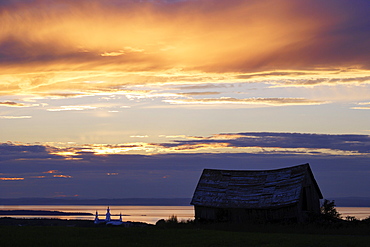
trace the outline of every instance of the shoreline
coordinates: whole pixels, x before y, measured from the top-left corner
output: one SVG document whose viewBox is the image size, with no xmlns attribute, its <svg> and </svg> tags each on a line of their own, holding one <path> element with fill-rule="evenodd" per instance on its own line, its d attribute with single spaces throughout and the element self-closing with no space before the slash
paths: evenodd
<svg viewBox="0 0 370 247">
<path fill-rule="evenodd" d="M 38 205 L 73 205 L 94 206 L 99 205 L 122 206 L 189 206 L 192 198 L 188 197 L 180 197 L 178 198 L 103 198 L 99 199 L 69 198 L 0 198 L 0 205 L 7 206 L 17 205 L 21 206 Z M 328 200 L 334 200 L 337 207 L 370 207 L 370 197 L 328 197 Z"/>
<path fill-rule="evenodd" d="M 23 215 L 27 216 L 31 215 L 36 216 L 77 216 L 82 215 L 86 216 L 90 216 L 94 215 L 90 213 L 78 212 L 66 212 L 58 211 L 38 210 L 0 210 L 0 216 L 5 215 L 16 216 Z"/>
<path fill-rule="evenodd" d="M 0 226 L 17 226 L 21 227 L 26 226 L 55 226 L 78 227 L 109 227 L 104 224 L 94 224 L 94 220 L 78 219 L 68 219 L 46 218 L 22 218 L 4 217 L 0 217 Z M 127 221 L 130 225 L 130 227 L 141 227 L 152 226 L 154 225 L 144 222 L 137 222 Z M 123 225 L 121 226 L 113 226 L 116 227 L 126 227 Z"/>
</svg>

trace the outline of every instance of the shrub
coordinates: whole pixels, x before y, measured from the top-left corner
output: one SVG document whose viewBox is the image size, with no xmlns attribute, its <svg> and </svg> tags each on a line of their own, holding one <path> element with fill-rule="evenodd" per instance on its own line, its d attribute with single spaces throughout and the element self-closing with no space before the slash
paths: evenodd
<svg viewBox="0 0 370 247">
<path fill-rule="evenodd" d="M 321 209 L 321 214 L 322 214 L 328 217 L 333 218 L 340 219 L 341 217 L 341 216 L 337 210 L 336 210 L 335 206 L 335 202 L 333 199 L 332 201 L 325 199 L 321 206 L 320 211 Z"/>
<path fill-rule="evenodd" d="M 354 222 L 358 221 L 358 219 L 356 217 L 352 216 L 346 216 L 345 218 L 347 221 Z"/>
<path fill-rule="evenodd" d="M 177 224 L 178 222 L 177 216 L 175 215 L 171 215 L 166 221 L 166 223 L 170 223 Z"/>
</svg>

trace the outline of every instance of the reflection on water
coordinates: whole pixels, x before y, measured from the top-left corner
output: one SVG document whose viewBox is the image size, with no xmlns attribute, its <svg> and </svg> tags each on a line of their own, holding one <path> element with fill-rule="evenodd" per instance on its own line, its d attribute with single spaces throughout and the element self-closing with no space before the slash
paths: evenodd
<svg viewBox="0 0 370 247">
<path fill-rule="evenodd" d="M 128 221 L 143 222 L 155 224 L 160 219 L 166 219 L 175 214 L 179 220 L 183 220 L 194 219 L 194 210 L 193 206 L 110 206 L 112 219 L 119 219 L 119 214 L 122 213 L 123 221 Z M 102 220 L 105 216 L 107 206 L 99 205 L 59 205 L 21 205 L 19 206 L 0 206 L 0 210 L 44 210 L 51 211 L 74 212 L 81 212 L 94 214 L 90 216 L 43 216 L 28 215 L 9 216 L 16 218 L 47 218 L 70 219 L 94 220 L 96 210 Z M 353 216 L 359 219 L 364 219 L 370 216 L 370 207 L 337 207 L 338 212 L 345 218 L 347 216 Z M 2 215 L 1 217 L 6 217 L 6 215 Z"/>
<path fill-rule="evenodd" d="M 360 220 L 370 217 L 370 207 L 336 207 L 338 212 L 341 214 L 342 218 L 344 218 L 347 216 L 353 216 Z"/>
<path fill-rule="evenodd" d="M 166 219 L 175 214 L 179 220 L 186 220 L 194 218 L 194 210 L 193 206 L 110 206 L 111 216 L 112 220 L 119 219 L 119 215 L 121 212 L 123 221 L 128 221 L 143 222 L 155 224 L 160 219 Z M 8 217 L 21 218 L 47 218 L 70 219 L 94 220 L 96 211 L 98 211 L 99 216 L 101 219 L 105 217 L 107 206 L 97 205 L 47 205 L 27 205 L 11 206 L 5 205 L 7 206 L 0 206 L 0 210 L 44 210 L 51 211 L 74 212 L 81 212 L 94 214 L 90 216 L 83 216 L 79 215 L 73 216 L 48 216 L 24 215 L 10 216 Z M 7 217 L 4 215 L 0 217 Z"/>
</svg>

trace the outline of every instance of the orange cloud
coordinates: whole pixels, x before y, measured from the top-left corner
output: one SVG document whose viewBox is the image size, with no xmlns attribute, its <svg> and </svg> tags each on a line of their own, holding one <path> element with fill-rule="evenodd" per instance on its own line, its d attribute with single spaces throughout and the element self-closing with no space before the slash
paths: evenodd
<svg viewBox="0 0 370 247">
<path fill-rule="evenodd" d="M 0 34 L 0 92 L 8 94 L 32 94 L 55 93 L 75 89 L 69 96 L 94 90 L 99 92 L 118 85 L 177 82 L 228 81 L 242 75 L 259 71 L 312 70 L 330 71 L 334 68 L 344 71 L 350 68 L 362 69 L 367 75 L 370 64 L 367 51 L 369 36 L 365 33 L 366 8 L 356 1 L 348 8 L 346 1 L 336 1 L 330 5 L 320 1 L 274 0 L 247 1 L 235 0 L 226 1 L 220 0 L 188 1 L 110 1 L 88 0 L 72 1 L 53 0 L 49 1 L 15 1 L 1 7 L 0 22 L 2 26 Z M 85 83 L 85 81 L 100 83 Z"/>
<path fill-rule="evenodd" d="M 308 134 L 264 132 L 234 133 L 216 134 L 209 136 L 161 136 L 173 138 L 174 140 L 162 143 L 148 143 L 140 142 L 136 143 L 114 144 L 86 144 L 82 145 L 67 143 L 57 143 L 64 148 L 52 146 L 52 143 L 45 144 L 47 157 L 49 160 L 51 155 L 69 156 L 78 157 L 72 159 L 78 162 L 83 162 L 89 160 L 94 157 L 100 160 L 118 155 L 113 159 L 121 159 L 126 154 L 157 155 L 155 154 L 201 153 L 238 153 L 261 154 L 292 154 L 315 155 L 359 156 L 368 157 L 369 155 L 367 144 L 368 136 L 362 135 L 330 135 Z M 57 178 L 73 178 L 69 175 L 63 175 L 59 170 L 51 170 L 43 172 Z M 30 150 L 34 150 L 30 144 L 21 146 L 21 150 L 30 147 Z M 119 175 L 114 172 L 107 172 L 106 175 Z M 3 145 L 5 150 L 14 146 Z M 32 178 L 39 178 L 36 176 L 26 176 Z M 39 149 L 43 150 L 40 145 L 38 144 Z M 61 161 L 60 157 L 56 160 Z M 43 151 L 41 156 L 45 155 Z M 323 142 L 324 139 L 328 141 Z"/>
<path fill-rule="evenodd" d="M 27 119 L 32 118 L 32 116 L 0 116 L 0 119 Z"/>
<path fill-rule="evenodd" d="M 53 175 L 53 177 L 58 178 L 72 178 L 72 176 L 66 175 Z"/>
<path fill-rule="evenodd" d="M 370 109 L 370 102 L 365 102 L 361 103 L 358 103 L 359 106 L 355 107 L 350 108 L 352 109 L 366 109 L 366 110 Z"/>
<path fill-rule="evenodd" d="M 51 174 L 60 172 L 57 170 L 50 170 L 42 173 L 44 173 Z"/>
<path fill-rule="evenodd" d="M 0 177 L 0 180 L 7 181 L 11 181 L 24 180 L 24 178 L 12 177 L 13 178 L 5 177 Z"/>
<path fill-rule="evenodd" d="M 45 178 L 45 176 L 32 176 L 29 178 Z"/>
</svg>

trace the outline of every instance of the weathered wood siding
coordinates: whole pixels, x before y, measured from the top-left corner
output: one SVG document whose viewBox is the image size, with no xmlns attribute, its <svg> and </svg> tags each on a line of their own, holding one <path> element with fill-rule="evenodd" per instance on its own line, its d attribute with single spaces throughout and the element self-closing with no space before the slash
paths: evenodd
<svg viewBox="0 0 370 247">
<path fill-rule="evenodd" d="M 302 184 L 302 189 L 299 204 L 300 208 L 302 212 L 311 213 L 320 213 L 320 199 L 322 198 L 321 194 L 319 194 L 316 188 L 316 184 L 314 180 L 313 182 L 313 177 L 308 174 L 307 174 Z"/>
<path fill-rule="evenodd" d="M 195 206 L 195 219 L 199 220 L 203 220 L 221 222 L 233 222 L 237 223 L 250 222 L 260 222 L 287 221 L 302 221 L 298 207 L 297 203 L 296 205 L 293 205 L 280 208 L 262 209 L 254 209 L 232 208 L 217 208 L 207 207 Z"/>
<path fill-rule="evenodd" d="M 196 189 L 191 204 L 195 205 L 195 218 L 199 220 L 230 221 L 234 222 L 255 221 L 267 221 L 286 220 L 305 221 L 310 214 L 320 212 L 320 205 L 319 201 L 322 197 L 320 190 L 314 178 L 311 170 L 308 164 L 276 170 L 260 171 L 211 170 L 207 169 L 204 170 Z"/>
</svg>

